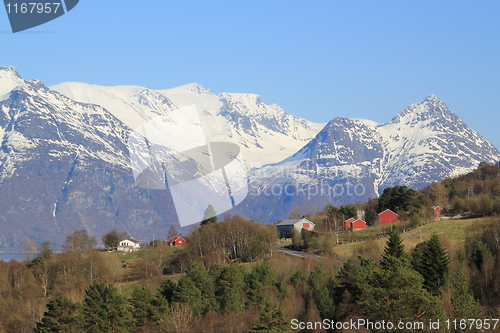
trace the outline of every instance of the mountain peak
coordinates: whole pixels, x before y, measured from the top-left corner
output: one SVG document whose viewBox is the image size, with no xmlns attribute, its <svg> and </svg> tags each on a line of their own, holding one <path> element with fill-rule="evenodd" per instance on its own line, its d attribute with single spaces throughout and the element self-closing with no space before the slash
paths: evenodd
<svg viewBox="0 0 500 333">
<path fill-rule="evenodd" d="M 443 101 L 438 97 L 436 95 L 430 94 L 430 95 L 426 97 L 423 101 L 419 102 L 427 105 L 429 106 L 440 107 L 447 109 L 448 110 L 449 110 Z"/>
<path fill-rule="evenodd" d="M 251 93 L 231 93 L 226 92 L 218 94 L 219 97 L 224 99 L 228 101 L 235 102 L 243 103 L 249 105 L 258 105 L 263 104 L 262 100 L 260 95 Z"/>
<path fill-rule="evenodd" d="M 0 76 L 3 76 L 8 73 L 14 74 L 15 76 L 20 77 L 20 75 L 18 73 L 16 68 L 12 66 L 0 66 Z"/>
<path fill-rule="evenodd" d="M 202 94 L 204 93 L 208 93 L 211 94 L 211 90 L 203 87 L 203 86 L 197 83 L 189 83 L 178 88 L 183 88 L 186 90 Z"/>
<path fill-rule="evenodd" d="M 419 102 L 413 104 L 409 106 L 403 110 L 392 119 L 391 123 L 408 123 L 416 121 L 420 121 L 434 119 L 443 119 L 454 120 L 458 117 L 446 106 L 444 102 L 435 95 L 431 94 L 423 100 Z"/>
<path fill-rule="evenodd" d="M 0 101 L 6 98 L 8 93 L 15 88 L 20 85 L 24 85 L 25 81 L 21 77 L 15 68 L 11 66 L 7 67 L 0 66 Z"/>
<path fill-rule="evenodd" d="M 431 94 L 427 96 L 428 97 L 423 100 L 425 101 L 434 101 L 441 102 L 441 100 L 436 96 L 437 95 Z"/>
</svg>

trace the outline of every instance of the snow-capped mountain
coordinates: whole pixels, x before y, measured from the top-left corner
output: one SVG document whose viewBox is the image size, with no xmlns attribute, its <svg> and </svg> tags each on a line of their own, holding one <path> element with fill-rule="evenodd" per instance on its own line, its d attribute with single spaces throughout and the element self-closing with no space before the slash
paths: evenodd
<svg viewBox="0 0 500 333">
<path fill-rule="evenodd" d="M 2 95 L 0 102 L 0 248 L 21 248 L 24 241 L 29 238 L 42 242 L 49 239 L 56 248 L 63 243 L 65 236 L 75 230 L 87 229 L 90 234 L 98 235 L 117 226 L 140 239 L 150 236 L 150 230 L 167 228 L 168 223 L 175 222 L 175 218 L 169 220 L 173 207 L 167 193 L 143 189 L 134 185 L 127 145 L 127 139 L 130 129 L 100 105 L 77 102 L 45 86 L 39 81 L 22 79 L 13 67 L 0 67 L 0 91 Z"/>
<path fill-rule="evenodd" d="M 226 93 L 214 94 L 196 83 L 165 90 L 152 90 L 136 86 L 103 87 L 81 83 L 65 83 L 48 88 L 39 81 L 23 79 L 13 67 L 0 67 L 0 248 L 21 248 L 27 237 L 41 242 L 48 240 L 57 248 L 71 231 L 84 229 L 97 236 L 114 228 L 127 231 L 138 240 L 150 240 L 152 236 L 165 237 L 170 223 L 178 226 L 176 196 L 180 193 L 189 199 L 183 209 L 187 211 L 206 208 L 196 207 L 206 194 L 190 197 L 191 176 L 202 183 L 204 178 L 220 178 L 218 185 L 212 188 L 213 193 L 223 192 L 231 181 L 225 173 L 219 177 L 213 171 L 222 166 L 194 163 L 190 156 L 207 156 L 206 150 L 188 149 L 188 154 L 173 154 L 164 168 L 175 170 L 167 175 L 188 192 L 176 192 L 171 187 L 164 190 L 165 181 L 142 186 L 140 181 L 150 181 L 149 175 L 159 175 L 148 161 L 156 148 L 149 139 L 132 140 L 134 131 L 157 132 L 168 147 L 202 146 L 209 142 L 221 142 L 237 150 L 221 159 L 230 162 L 241 150 L 249 168 L 249 195 L 231 213 L 240 213 L 254 219 L 270 222 L 285 218 L 294 207 L 306 208 L 315 205 L 319 210 L 327 203 L 336 204 L 360 202 L 377 196 L 385 187 L 404 184 L 418 189 L 432 182 L 469 171 L 482 162 L 497 162 L 500 158 L 500 153 L 445 106 L 435 95 L 405 109 L 387 124 L 378 124 L 368 120 L 336 118 L 323 126 L 290 115 L 278 106 L 264 104 L 258 95 Z M 141 180 L 138 176 L 136 165 L 148 165 L 152 168 L 139 168 Z M 155 128 L 158 117 L 166 122 Z M 193 114 L 181 113 L 183 109 L 195 110 Z"/>
<path fill-rule="evenodd" d="M 152 90 L 136 86 L 126 86 L 108 87 L 71 82 L 52 86 L 51 89 L 58 91 L 76 101 L 101 105 L 132 129 L 159 114 L 168 112 L 174 108 L 181 108 L 193 105 L 197 108 L 207 141 L 218 142 L 231 142 L 239 145 L 243 152 L 243 156 L 249 167 L 259 167 L 265 164 L 276 163 L 289 156 L 309 142 L 321 129 L 326 124 L 319 124 L 295 117 L 285 112 L 282 108 L 275 104 L 269 105 L 264 104 L 258 95 L 229 93 L 215 94 L 197 84 L 190 84 L 175 88 L 164 90 Z"/>
<path fill-rule="evenodd" d="M 500 152 L 476 132 L 470 128 L 441 101 L 436 96 L 432 95 L 424 100 L 408 107 L 386 124 L 379 124 L 368 120 L 336 118 L 329 122 L 314 139 L 292 156 L 279 163 L 254 170 L 251 175 L 250 187 L 251 192 L 246 203 L 249 209 L 242 208 L 242 212 L 256 219 L 267 220 L 274 220 L 285 217 L 295 206 L 307 210 L 311 203 L 320 208 L 329 203 L 336 205 L 349 203 L 364 202 L 368 199 L 377 197 L 385 188 L 403 184 L 415 189 L 420 189 L 433 182 L 468 172 L 477 167 L 480 162 L 497 163 L 500 159 Z"/>
<path fill-rule="evenodd" d="M 24 80 L 13 67 L 0 67 L 0 220 L 0 247 L 20 248 L 27 238 L 34 238 L 39 241 L 50 240 L 56 247 L 62 244 L 64 237 L 74 230 L 85 229 L 91 234 L 99 235 L 115 227 L 127 231 L 139 240 L 149 240 L 153 234 L 160 235 L 168 230 L 168 224 L 177 224 L 176 212 L 170 192 L 138 186 L 131 166 L 130 135 L 134 129 L 160 116 L 169 124 L 164 139 L 181 145 L 196 141 L 191 136 L 197 125 L 195 120 L 178 117 L 179 108 L 194 104 L 203 123 L 207 141 L 236 142 L 241 147 L 250 166 L 277 161 L 306 144 L 321 128 L 322 124 L 315 124 L 289 115 L 276 105 L 265 105 L 257 95 L 235 94 L 215 95 L 197 84 L 161 91 L 155 91 L 136 86 L 102 87 L 78 83 L 61 84 L 51 89 L 36 80 Z M 137 160 L 146 160 L 149 156 L 139 154 Z M 175 165 L 183 162 L 173 158 L 170 162 Z M 270 152 L 276 148 L 276 154 Z"/>
</svg>

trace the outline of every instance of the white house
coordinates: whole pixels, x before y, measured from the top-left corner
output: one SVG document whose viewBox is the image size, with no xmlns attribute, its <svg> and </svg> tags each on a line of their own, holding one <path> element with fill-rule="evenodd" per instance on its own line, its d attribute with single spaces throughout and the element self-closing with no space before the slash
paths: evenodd
<svg viewBox="0 0 500 333">
<path fill-rule="evenodd" d="M 315 224 L 307 219 L 306 218 L 303 218 L 299 219 L 291 219 L 285 220 L 276 225 L 280 236 L 280 238 L 291 238 L 293 228 L 299 232 L 303 229 L 310 230 L 314 230 Z"/>
<path fill-rule="evenodd" d="M 117 249 L 118 251 L 125 252 L 131 252 L 138 251 L 140 247 L 140 243 L 137 241 L 129 239 L 125 239 L 120 241 L 118 246 Z"/>
</svg>

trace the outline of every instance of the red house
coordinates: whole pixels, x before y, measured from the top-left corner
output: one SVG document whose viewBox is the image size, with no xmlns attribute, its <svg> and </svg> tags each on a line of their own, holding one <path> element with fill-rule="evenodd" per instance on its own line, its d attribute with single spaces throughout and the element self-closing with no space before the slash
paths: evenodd
<svg viewBox="0 0 500 333">
<path fill-rule="evenodd" d="M 364 229 L 367 227 L 366 222 L 360 219 L 353 220 L 355 221 L 350 222 L 351 226 L 351 229 L 354 231 Z"/>
<path fill-rule="evenodd" d="M 345 221 L 345 226 L 346 230 L 349 230 L 351 227 L 351 222 L 355 221 L 355 218 L 351 218 Z"/>
<path fill-rule="evenodd" d="M 442 213 L 442 208 L 439 206 L 436 206 L 432 207 L 432 208 L 434 216 L 440 216 Z"/>
<path fill-rule="evenodd" d="M 168 246 L 176 246 L 187 245 L 187 243 L 185 239 L 181 236 L 175 236 L 171 238 L 170 238 L 167 243 Z"/>
<path fill-rule="evenodd" d="M 393 223 L 398 222 L 398 214 L 394 213 L 392 210 L 388 209 L 378 214 L 378 224 L 380 225 Z"/>
</svg>

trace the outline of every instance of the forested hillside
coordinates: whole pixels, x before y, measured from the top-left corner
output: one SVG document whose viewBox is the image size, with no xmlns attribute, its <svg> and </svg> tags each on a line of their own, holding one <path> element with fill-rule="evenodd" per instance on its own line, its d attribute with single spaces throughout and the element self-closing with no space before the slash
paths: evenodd
<svg viewBox="0 0 500 333">
<path fill-rule="evenodd" d="M 499 331 L 500 285 L 495 277 L 500 273 L 499 245 L 500 221 L 494 209 L 472 211 L 474 199 L 487 198 L 494 203 L 498 201 L 496 167 L 484 165 L 473 173 L 433 185 L 419 192 L 389 190 L 386 197 L 366 204 L 377 212 L 393 202 L 390 198 L 405 192 L 415 205 L 401 206 L 400 211 L 407 209 L 408 221 L 386 227 L 384 235 L 376 232 L 361 242 L 349 243 L 349 239 L 355 232 L 337 233 L 328 216 L 337 217 L 358 214 L 354 207 L 327 207 L 324 212 L 308 215 L 318 221 L 319 232 L 295 236 L 295 245 L 317 251 L 322 257 L 303 259 L 286 255 L 276 250 L 278 243 L 275 226 L 256 223 L 239 216 L 228 216 L 222 221 L 210 220 L 186 236 L 187 246 L 169 247 L 161 240 L 153 241 L 138 252 L 127 254 L 101 251 L 95 247 L 96 240 L 84 231 L 75 231 L 67 237 L 62 253 L 53 253 L 48 242 L 40 244 L 37 257 L 29 257 L 34 251 L 26 251 L 27 259 L 23 262 L 0 262 L 0 332 L 292 332 L 470 332 L 479 331 L 494 332 Z M 424 216 L 412 225 L 410 217 L 420 215 L 438 203 L 452 214 L 484 215 L 471 220 L 449 219 L 436 222 Z M 344 239 L 348 244 L 326 243 L 325 237 Z M 347 246 L 352 250 L 349 256 L 340 255 Z M 455 203 L 460 200 L 466 202 L 461 211 Z M 474 195 L 469 196 L 467 187 L 475 187 Z M 357 322 L 355 328 L 343 324 Z"/>
</svg>

